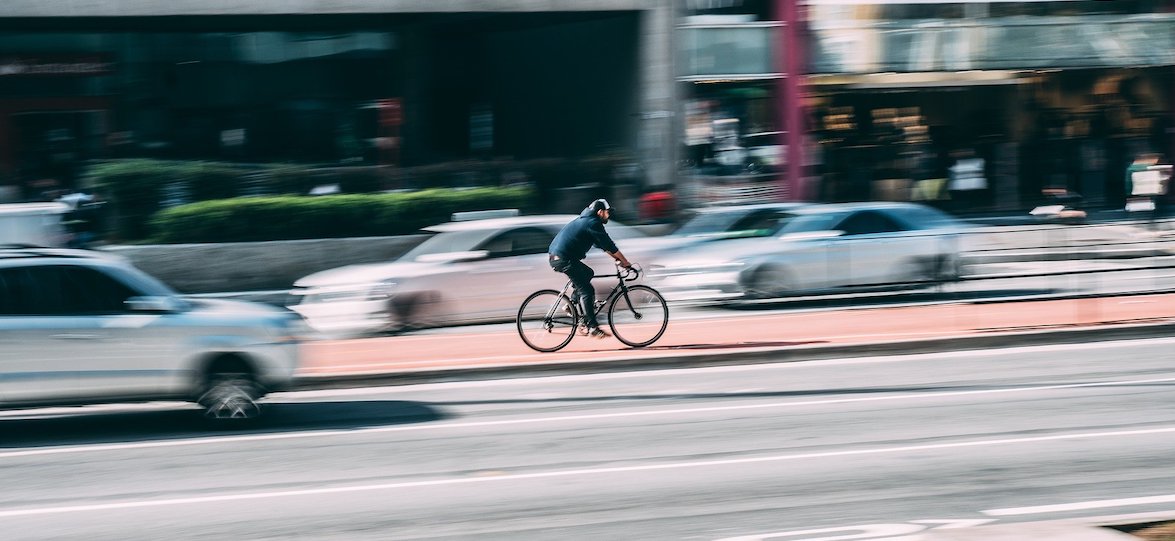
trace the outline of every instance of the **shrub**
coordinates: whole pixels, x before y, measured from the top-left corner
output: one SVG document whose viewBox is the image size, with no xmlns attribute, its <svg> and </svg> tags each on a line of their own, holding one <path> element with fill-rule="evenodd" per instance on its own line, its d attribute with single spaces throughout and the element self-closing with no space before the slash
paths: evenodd
<svg viewBox="0 0 1175 541">
<path fill-rule="evenodd" d="M 337 195 L 316 197 L 286 196 L 243 198 L 200 202 L 164 210 L 151 220 L 155 241 L 172 243 L 258 241 L 396 235 L 411 233 L 422 227 L 448 221 L 453 212 L 505 208 L 532 209 L 533 193 L 527 188 L 476 188 L 464 190 L 435 189 L 408 193 L 365 195 Z"/>
</svg>

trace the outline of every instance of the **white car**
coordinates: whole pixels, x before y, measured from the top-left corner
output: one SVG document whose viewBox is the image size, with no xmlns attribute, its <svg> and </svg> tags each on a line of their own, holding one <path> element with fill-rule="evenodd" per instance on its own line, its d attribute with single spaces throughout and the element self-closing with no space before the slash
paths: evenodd
<svg viewBox="0 0 1175 541">
<path fill-rule="evenodd" d="M 385 263 L 352 265 L 311 274 L 294 282 L 290 308 L 303 316 L 314 329 L 329 336 L 352 336 L 433 326 L 513 320 L 525 297 L 541 288 L 562 288 L 568 278 L 550 269 L 547 253 L 551 242 L 560 229 L 577 216 L 571 215 L 541 215 L 450 222 L 426 228 L 422 232 L 432 236 L 396 260 Z M 611 220 L 605 228 L 630 260 L 644 234 L 632 228 Z M 585 262 L 602 274 L 615 271 L 610 258 L 602 251 L 593 248 Z M 613 284 L 598 279 L 597 289 L 608 292 Z"/>
<path fill-rule="evenodd" d="M 764 229 L 752 237 L 694 244 L 659 257 L 649 269 L 650 284 L 672 300 L 733 297 L 770 298 L 803 293 L 841 292 L 929 285 L 959 279 L 959 233 L 969 226 L 935 209 L 918 204 L 881 202 L 797 206 L 786 211 L 790 216 L 780 219 L 774 229 Z"/>
<path fill-rule="evenodd" d="M 275 307 L 242 302 L 188 300 L 114 255 L 77 250 L 0 246 L 0 408 L 175 399 L 198 402 L 212 420 L 250 419 L 261 413 L 257 400 L 266 393 L 289 385 L 297 368 L 299 340 L 308 330 L 298 315 Z"/>
</svg>

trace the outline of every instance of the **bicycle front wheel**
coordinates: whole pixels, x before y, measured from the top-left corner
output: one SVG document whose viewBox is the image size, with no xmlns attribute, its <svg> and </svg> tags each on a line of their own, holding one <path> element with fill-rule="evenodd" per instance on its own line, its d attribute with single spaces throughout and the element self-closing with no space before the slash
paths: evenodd
<svg viewBox="0 0 1175 541">
<path fill-rule="evenodd" d="M 666 330 L 668 322 L 668 307 L 666 301 L 656 290 L 644 285 L 636 285 L 628 288 L 627 295 L 623 294 L 617 296 L 609 308 L 609 325 L 615 337 L 624 344 L 633 347 L 645 347 L 659 339 Z"/>
<path fill-rule="evenodd" d="M 565 347 L 574 336 L 578 326 L 579 316 L 576 306 L 568 297 L 555 290 L 541 290 L 530 295 L 522 304 L 516 318 L 516 323 L 519 334 L 525 344 L 536 351 L 545 352 L 553 352 Z"/>
</svg>

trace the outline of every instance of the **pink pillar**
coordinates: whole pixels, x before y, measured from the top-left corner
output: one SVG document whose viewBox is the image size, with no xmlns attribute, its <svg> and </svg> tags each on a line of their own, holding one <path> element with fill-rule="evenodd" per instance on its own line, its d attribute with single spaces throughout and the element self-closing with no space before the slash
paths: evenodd
<svg viewBox="0 0 1175 541">
<path fill-rule="evenodd" d="M 783 142 L 786 146 L 786 173 L 781 179 L 785 199 L 796 201 L 813 199 L 815 190 L 805 184 L 805 136 L 807 128 L 804 124 L 803 88 L 805 48 L 804 41 L 805 12 L 800 0 L 775 0 L 776 12 L 783 23 L 782 34 L 776 53 L 779 70 L 783 75 L 778 90 L 778 102 L 781 119 L 781 127 L 784 132 Z"/>
</svg>

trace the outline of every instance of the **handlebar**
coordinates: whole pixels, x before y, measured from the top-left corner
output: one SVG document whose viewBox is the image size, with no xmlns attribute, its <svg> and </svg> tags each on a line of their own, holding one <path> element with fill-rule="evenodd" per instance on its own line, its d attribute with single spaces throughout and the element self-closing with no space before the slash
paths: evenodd
<svg viewBox="0 0 1175 541">
<path fill-rule="evenodd" d="M 644 270 L 637 264 L 632 264 L 632 266 L 627 268 L 622 267 L 619 261 L 615 262 L 617 269 L 617 276 L 624 281 L 634 281 L 639 279 Z"/>
</svg>

